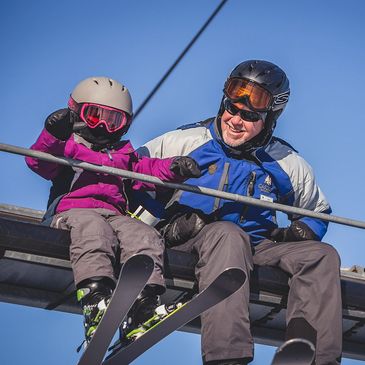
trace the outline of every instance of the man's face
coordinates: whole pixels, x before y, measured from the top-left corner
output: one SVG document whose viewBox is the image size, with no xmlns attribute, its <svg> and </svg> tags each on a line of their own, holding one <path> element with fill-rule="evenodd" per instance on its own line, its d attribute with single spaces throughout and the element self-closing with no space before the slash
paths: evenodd
<svg viewBox="0 0 365 365">
<path fill-rule="evenodd" d="M 230 114 L 226 109 L 222 114 L 221 121 L 222 137 L 224 142 L 228 145 L 232 147 L 237 147 L 250 140 L 257 135 L 263 130 L 264 126 L 264 121 L 261 119 L 255 122 L 247 121 L 243 119 L 238 113 L 234 115 Z M 247 106 L 241 103 L 232 103 L 236 108 L 251 111 Z"/>
</svg>

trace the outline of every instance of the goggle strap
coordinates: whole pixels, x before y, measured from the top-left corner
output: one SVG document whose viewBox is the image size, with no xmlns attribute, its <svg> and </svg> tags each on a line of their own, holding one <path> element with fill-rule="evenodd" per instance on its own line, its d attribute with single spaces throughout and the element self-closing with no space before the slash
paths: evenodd
<svg viewBox="0 0 365 365">
<path fill-rule="evenodd" d="M 79 115 L 82 107 L 82 105 L 78 103 L 70 96 L 69 100 L 68 101 L 68 105 L 69 109 L 73 111 Z"/>
</svg>

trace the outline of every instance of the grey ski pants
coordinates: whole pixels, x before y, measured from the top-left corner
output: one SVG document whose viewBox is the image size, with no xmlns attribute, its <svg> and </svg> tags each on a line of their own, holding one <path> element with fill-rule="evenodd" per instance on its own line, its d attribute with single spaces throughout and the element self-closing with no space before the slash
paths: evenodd
<svg viewBox="0 0 365 365">
<path fill-rule="evenodd" d="M 277 243 L 267 240 L 252 249 L 249 237 L 241 228 L 231 222 L 215 222 L 204 227 L 199 234 L 175 249 L 187 252 L 194 252 L 198 254 L 199 258 L 196 268 L 196 274 L 200 290 L 204 289 L 224 268 L 231 266 L 241 267 L 247 274 L 249 278 L 253 265 L 268 265 L 280 268 L 290 275 L 287 314 L 286 323 L 295 318 L 304 318 L 316 331 L 316 343 L 317 347 L 316 360 L 316 365 L 334 365 L 340 363 L 336 359 L 341 356 L 342 346 L 342 311 L 340 281 L 340 262 L 338 254 L 334 248 L 326 243 L 311 241 Z M 202 326 L 202 351 L 203 361 L 253 357 L 253 340 L 250 330 L 249 307 L 249 280 L 245 285 L 230 297 L 206 312 L 201 316 Z"/>
<path fill-rule="evenodd" d="M 164 243 L 163 239 L 155 229 L 140 221 L 127 216 L 122 216 L 105 209 L 83 209 L 79 208 L 59 213 L 52 219 L 51 227 L 70 230 L 71 239 L 70 252 L 70 258 L 76 285 L 86 279 L 97 276 L 109 277 L 115 281 L 116 277 L 116 268 L 119 263 L 123 263 L 131 256 L 135 254 L 148 254 L 155 262 L 154 271 L 147 284 L 154 284 L 165 288 L 165 282 L 163 276 L 163 265 Z"/>
</svg>

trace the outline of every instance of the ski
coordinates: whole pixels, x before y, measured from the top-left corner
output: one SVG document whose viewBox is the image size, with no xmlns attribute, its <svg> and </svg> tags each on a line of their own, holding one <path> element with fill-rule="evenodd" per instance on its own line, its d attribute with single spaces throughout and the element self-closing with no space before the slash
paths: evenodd
<svg viewBox="0 0 365 365">
<path fill-rule="evenodd" d="M 146 255 L 139 254 L 132 256 L 124 263 L 116 286 L 106 311 L 90 342 L 79 360 L 78 365 L 100 365 L 102 362 L 109 345 L 114 335 L 139 294 L 143 289 L 152 273 L 154 266 L 153 259 Z"/>
<path fill-rule="evenodd" d="M 312 342 L 305 339 L 299 338 L 295 338 L 287 341 L 282 344 L 277 350 L 272 361 L 271 365 L 310 365 L 313 363 L 315 355 L 315 348 Z"/>
<path fill-rule="evenodd" d="M 227 268 L 206 288 L 201 292 L 167 316 L 160 322 L 154 326 L 133 342 L 109 355 L 103 363 L 103 365 L 124 365 L 128 364 L 165 337 L 200 315 L 205 311 L 228 297 L 240 288 L 244 283 L 246 279 L 245 273 L 240 268 Z"/>
</svg>

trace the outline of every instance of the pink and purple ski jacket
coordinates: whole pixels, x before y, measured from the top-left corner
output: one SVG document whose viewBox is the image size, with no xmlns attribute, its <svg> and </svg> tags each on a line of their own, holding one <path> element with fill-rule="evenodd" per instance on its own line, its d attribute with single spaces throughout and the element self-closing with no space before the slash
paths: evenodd
<svg viewBox="0 0 365 365">
<path fill-rule="evenodd" d="M 96 152 L 76 140 L 77 136 L 73 135 L 66 141 L 59 140 L 43 129 L 36 142 L 32 145 L 30 149 L 49 153 L 56 156 L 62 156 L 95 164 L 118 168 L 154 176 L 164 181 L 182 182 L 184 178 L 172 172 L 169 167 L 175 158 L 165 159 L 142 157 L 137 154 L 129 141 L 122 141 L 112 150 Z M 87 171 L 73 167 L 75 173 L 70 190 L 62 197 L 56 209 L 56 213 L 75 208 L 102 208 L 111 210 L 123 215 L 129 207 L 125 191 L 125 183 L 123 178 L 106 174 Z M 60 177 L 59 175 L 63 170 L 61 165 L 29 157 L 26 157 L 26 163 L 32 170 L 47 180 L 53 180 Z M 155 185 L 139 181 L 132 181 L 132 190 L 155 190 Z"/>
</svg>

